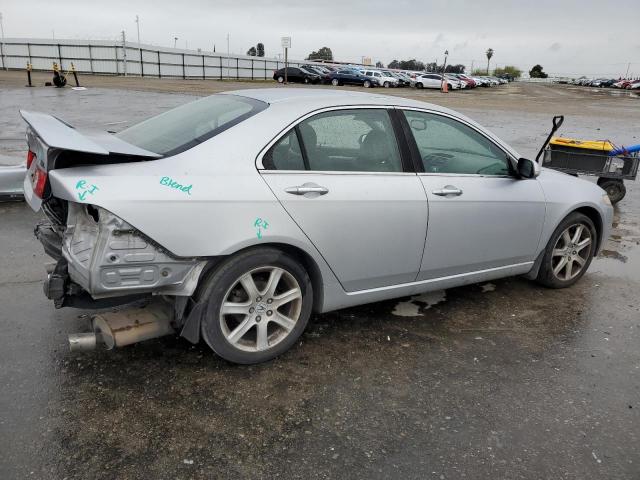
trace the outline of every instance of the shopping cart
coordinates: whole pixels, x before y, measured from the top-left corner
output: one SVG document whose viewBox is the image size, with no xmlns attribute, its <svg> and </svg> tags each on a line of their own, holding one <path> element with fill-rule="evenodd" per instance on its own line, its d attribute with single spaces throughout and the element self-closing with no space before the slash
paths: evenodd
<svg viewBox="0 0 640 480">
<path fill-rule="evenodd" d="M 585 141 L 567 138 L 553 138 L 554 133 L 559 129 L 564 120 L 564 116 L 555 116 L 553 120 L 553 128 L 535 160 L 539 162 L 542 156 L 542 166 L 561 171 L 573 175 L 589 175 L 598 177 L 597 184 L 606 191 L 611 200 L 615 204 L 624 198 L 626 191 L 624 180 L 635 180 L 640 162 L 640 146 L 628 147 L 618 147 L 608 140 L 602 141 Z"/>
</svg>

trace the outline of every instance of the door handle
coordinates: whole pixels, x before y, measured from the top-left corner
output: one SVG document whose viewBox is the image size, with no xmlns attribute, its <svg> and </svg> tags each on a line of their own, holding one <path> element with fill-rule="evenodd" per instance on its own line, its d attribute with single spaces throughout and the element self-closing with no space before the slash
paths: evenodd
<svg viewBox="0 0 640 480">
<path fill-rule="evenodd" d="M 455 186 L 448 185 L 438 190 L 434 190 L 432 193 L 435 195 L 448 197 L 449 196 L 458 196 L 462 195 L 463 191 Z"/>
<path fill-rule="evenodd" d="M 306 183 L 300 186 L 294 186 L 286 188 L 284 192 L 295 195 L 304 195 L 310 193 L 321 195 L 327 194 L 330 191 L 325 187 L 314 184 Z"/>
</svg>

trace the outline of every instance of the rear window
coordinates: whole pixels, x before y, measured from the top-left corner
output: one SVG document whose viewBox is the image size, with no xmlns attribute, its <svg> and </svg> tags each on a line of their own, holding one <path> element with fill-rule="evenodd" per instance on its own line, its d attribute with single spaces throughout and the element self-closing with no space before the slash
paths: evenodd
<svg viewBox="0 0 640 480">
<path fill-rule="evenodd" d="M 144 121 L 120 132 L 115 135 L 125 141 L 144 149 L 166 156 L 170 156 L 185 151 L 234 126 L 268 107 L 267 103 L 251 98 L 235 95 L 224 94 L 206 97 L 173 109 Z"/>
</svg>

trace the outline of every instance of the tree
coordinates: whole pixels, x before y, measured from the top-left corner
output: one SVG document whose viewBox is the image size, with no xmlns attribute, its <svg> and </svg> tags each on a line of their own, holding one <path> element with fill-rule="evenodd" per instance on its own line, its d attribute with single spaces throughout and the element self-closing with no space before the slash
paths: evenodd
<svg viewBox="0 0 640 480">
<path fill-rule="evenodd" d="M 257 54 L 256 48 L 253 46 L 247 51 L 247 55 L 250 56 L 256 56 Z"/>
<path fill-rule="evenodd" d="M 384 64 L 380 61 L 377 61 L 376 63 L 376 67 L 379 68 L 384 68 Z"/>
<path fill-rule="evenodd" d="M 494 50 L 491 48 L 490 48 L 486 51 L 487 63 L 487 69 L 486 74 L 489 75 L 489 69 L 490 61 L 494 54 Z"/>
<path fill-rule="evenodd" d="M 331 49 L 328 47 L 324 46 L 317 51 L 313 51 L 308 55 L 307 60 L 324 60 L 333 61 L 333 55 Z"/>
<path fill-rule="evenodd" d="M 514 66 L 510 66 L 508 65 L 502 68 L 495 68 L 494 71 L 494 75 L 497 76 L 508 76 L 514 78 L 518 78 L 521 76 L 522 72 L 521 70 Z"/>
<path fill-rule="evenodd" d="M 416 60 L 417 59 L 403 60 L 399 61 L 394 59 L 390 64 L 389 62 L 388 68 L 392 69 L 413 70 L 419 71 L 423 71 L 425 67 L 424 63 Z"/>
<path fill-rule="evenodd" d="M 463 74 L 465 71 L 465 66 L 461 64 L 456 64 L 458 65 L 447 65 L 445 69 L 445 73 L 450 73 Z"/>
<path fill-rule="evenodd" d="M 264 45 L 263 43 L 258 43 L 256 47 L 256 52 L 258 57 L 263 57 L 265 56 L 265 52 Z"/>
<path fill-rule="evenodd" d="M 538 64 L 535 64 L 529 72 L 530 77 L 533 78 L 547 78 L 548 76 L 543 70 L 542 66 Z"/>
</svg>

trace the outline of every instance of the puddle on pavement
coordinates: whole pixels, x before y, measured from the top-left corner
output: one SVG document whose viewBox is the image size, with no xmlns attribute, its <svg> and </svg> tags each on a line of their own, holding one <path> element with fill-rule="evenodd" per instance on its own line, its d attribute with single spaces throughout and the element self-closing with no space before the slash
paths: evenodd
<svg viewBox="0 0 640 480">
<path fill-rule="evenodd" d="M 640 226 L 637 220 L 636 212 L 622 208 L 624 210 L 616 210 L 612 231 L 610 236 L 599 256 L 593 260 L 590 271 L 613 276 L 622 276 L 635 281 L 640 281 Z M 637 205 L 633 198 L 631 205 Z"/>
<path fill-rule="evenodd" d="M 413 296 L 408 301 L 404 301 L 397 303 L 391 313 L 396 316 L 407 317 L 412 317 L 423 316 L 423 312 L 433 306 L 446 300 L 446 290 L 439 290 L 437 291 L 429 292 Z"/>
</svg>

